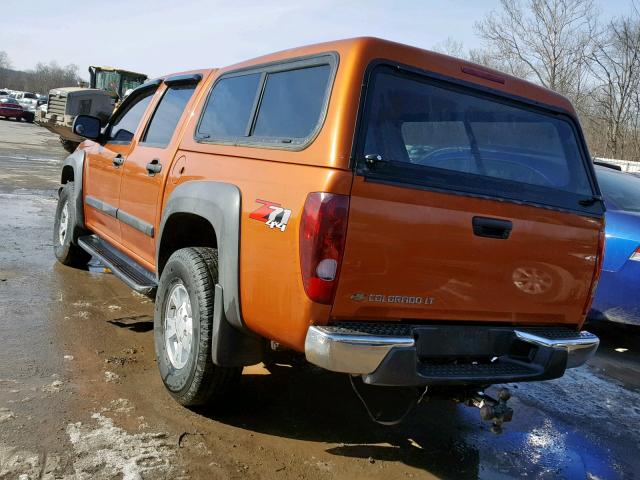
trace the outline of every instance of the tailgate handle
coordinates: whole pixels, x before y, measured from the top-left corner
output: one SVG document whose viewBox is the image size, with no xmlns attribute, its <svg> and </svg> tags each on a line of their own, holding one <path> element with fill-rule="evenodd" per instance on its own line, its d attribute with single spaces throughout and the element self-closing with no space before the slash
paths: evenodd
<svg viewBox="0 0 640 480">
<path fill-rule="evenodd" d="M 474 216 L 472 220 L 473 230 L 474 234 L 478 236 L 497 239 L 508 239 L 512 229 L 512 221 L 485 217 Z"/>
</svg>

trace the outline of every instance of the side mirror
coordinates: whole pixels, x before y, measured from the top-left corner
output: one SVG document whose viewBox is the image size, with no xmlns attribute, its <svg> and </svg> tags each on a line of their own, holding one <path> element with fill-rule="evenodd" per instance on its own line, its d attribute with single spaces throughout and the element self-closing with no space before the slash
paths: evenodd
<svg viewBox="0 0 640 480">
<path fill-rule="evenodd" d="M 87 115 L 78 115 L 75 119 L 73 125 L 73 133 L 91 139 L 96 139 L 100 136 L 101 130 L 101 122 L 99 118 L 93 116 Z"/>
</svg>

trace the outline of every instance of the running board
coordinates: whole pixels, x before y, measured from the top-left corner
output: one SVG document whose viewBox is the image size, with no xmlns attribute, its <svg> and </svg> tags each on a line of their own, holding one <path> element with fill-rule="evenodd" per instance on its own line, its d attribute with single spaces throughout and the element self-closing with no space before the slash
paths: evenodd
<svg viewBox="0 0 640 480">
<path fill-rule="evenodd" d="M 128 256 L 95 235 L 86 235 L 78 238 L 78 244 L 81 248 L 97 258 L 104 264 L 120 279 L 131 288 L 136 291 L 149 296 L 157 287 L 155 275 Z"/>
</svg>

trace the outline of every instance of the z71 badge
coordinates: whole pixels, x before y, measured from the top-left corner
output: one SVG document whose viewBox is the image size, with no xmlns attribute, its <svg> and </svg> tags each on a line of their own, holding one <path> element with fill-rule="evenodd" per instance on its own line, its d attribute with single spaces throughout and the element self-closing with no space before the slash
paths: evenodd
<svg viewBox="0 0 640 480">
<path fill-rule="evenodd" d="M 265 223 L 270 229 L 278 229 L 283 232 L 284 232 L 288 223 L 292 210 L 283 208 L 279 203 L 259 199 L 255 199 L 257 203 L 262 204 L 259 208 L 250 213 L 250 218 Z"/>
</svg>

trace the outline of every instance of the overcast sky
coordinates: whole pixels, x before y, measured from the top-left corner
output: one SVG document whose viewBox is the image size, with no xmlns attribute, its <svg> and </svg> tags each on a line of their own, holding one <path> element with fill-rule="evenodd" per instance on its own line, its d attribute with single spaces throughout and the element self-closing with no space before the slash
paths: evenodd
<svg viewBox="0 0 640 480">
<path fill-rule="evenodd" d="M 480 46 L 473 30 L 473 23 L 498 6 L 498 0 L 288 0 L 236 0 L 232 1 L 196 0 L 1 0 L 0 50 L 6 51 L 15 69 L 30 69 L 39 61 L 56 61 L 61 64 L 76 63 L 85 78 L 88 65 L 111 65 L 146 73 L 153 77 L 161 74 L 203 67 L 223 66 L 278 50 L 323 41 L 365 35 L 377 36 L 429 49 L 449 37 L 463 42 L 466 48 Z M 630 0 L 599 0 L 600 8 L 608 15 L 619 15 L 629 11 Z"/>
</svg>

